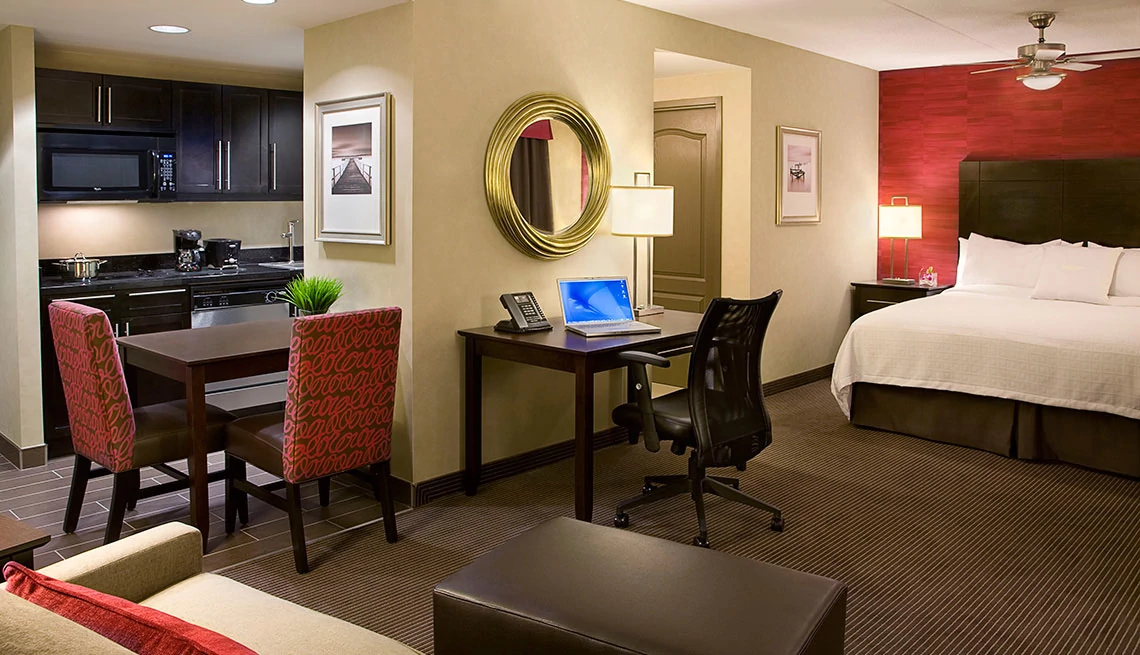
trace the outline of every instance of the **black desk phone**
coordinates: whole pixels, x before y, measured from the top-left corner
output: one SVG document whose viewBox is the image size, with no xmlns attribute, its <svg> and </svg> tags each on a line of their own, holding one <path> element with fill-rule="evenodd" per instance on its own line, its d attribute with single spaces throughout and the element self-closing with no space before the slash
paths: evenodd
<svg viewBox="0 0 1140 655">
<path fill-rule="evenodd" d="M 529 292 L 524 292 L 504 294 L 500 296 L 500 302 L 509 313 L 511 317 L 498 322 L 495 326 L 496 331 L 515 333 L 527 333 L 551 330 L 552 326 L 547 320 L 533 293 Z"/>
</svg>

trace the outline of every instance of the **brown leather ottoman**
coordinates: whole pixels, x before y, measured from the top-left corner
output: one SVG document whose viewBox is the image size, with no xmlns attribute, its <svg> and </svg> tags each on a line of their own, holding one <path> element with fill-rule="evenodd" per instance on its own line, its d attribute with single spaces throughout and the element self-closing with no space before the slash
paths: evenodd
<svg viewBox="0 0 1140 655">
<path fill-rule="evenodd" d="M 839 654 L 843 652 L 846 588 L 839 582 L 731 555 L 559 517 L 510 540 L 437 585 L 434 591 L 434 642 L 436 655 L 526 653 L 634 653 L 650 655 Z"/>
</svg>

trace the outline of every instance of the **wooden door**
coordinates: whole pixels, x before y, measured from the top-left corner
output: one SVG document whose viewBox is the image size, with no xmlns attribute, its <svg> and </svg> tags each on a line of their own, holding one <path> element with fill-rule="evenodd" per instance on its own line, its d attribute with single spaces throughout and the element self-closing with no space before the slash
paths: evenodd
<svg viewBox="0 0 1140 655">
<path fill-rule="evenodd" d="M 47 69 L 36 69 L 36 103 L 37 125 L 45 127 L 97 127 L 102 125 L 103 119 L 102 102 L 103 92 L 103 76 L 99 74 L 85 73 Z"/>
<path fill-rule="evenodd" d="M 720 294 L 721 270 L 721 98 L 698 99 L 655 103 L 654 184 L 675 187 L 673 236 L 654 239 L 654 302 L 667 308 L 702 313 L 711 300 Z"/>
<path fill-rule="evenodd" d="M 172 131 L 171 81 L 113 76 L 103 76 L 103 84 L 106 89 L 105 126 L 110 128 L 167 132 Z"/>
<path fill-rule="evenodd" d="M 197 196 L 219 194 L 222 190 L 223 145 L 222 132 L 222 87 L 218 85 L 187 83 L 177 82 L 174 86 L 174 119 L 177 135 L 177 191 L 179 195 L 190 194 Z"/>
<path fill-rule="evenodd" d="M 223 87 L 223 139 L 225 143 L 224 164 L 225 170 L 224 193 L 245 194 L 268 194 L 268 91 L 264 89 Z"/>
<path fill-rule="evenodd" d="M 279 196 L 301 198 L 303 191 L 303 98 L 301 93 L 284 91 L 270 91 L 269 96 L 270 181 L 269 193 L 273 196 Z"/>
</svg>

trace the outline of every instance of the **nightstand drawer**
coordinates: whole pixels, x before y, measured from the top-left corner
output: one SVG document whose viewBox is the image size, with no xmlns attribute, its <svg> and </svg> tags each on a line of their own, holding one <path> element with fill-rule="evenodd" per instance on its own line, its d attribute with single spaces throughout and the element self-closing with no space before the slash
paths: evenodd
<svg viewBox="0 0 1140 655">
<path fill-rule="evenodd" d="M 903 302 L 919 298 L 936 295 L 944 290 L 949 286 L 929 287 L 923 287 L 915 285 L 894 285 L 878 282 L 852 283 L 853 293 L 851 311 L 851 317 L 852 321 L 865 314 Z"/>
</svg>

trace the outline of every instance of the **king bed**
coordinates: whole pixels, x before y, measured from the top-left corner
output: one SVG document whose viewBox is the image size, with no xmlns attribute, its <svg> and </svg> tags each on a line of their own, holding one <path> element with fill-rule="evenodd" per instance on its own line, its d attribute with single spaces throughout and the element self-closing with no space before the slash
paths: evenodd
<svg viewBox="0 0 1140 655">
<path fill-rule="evenodd" d="M 1056 246 L 1050 256 L 1064 257 L 1063 247 L 1079 247 L 1085 242 L 1116 248 L 1140 249 L 1140 159 L 1026 161 L 963 161 L 959 170 L 959 231 L 962 247 L 958 286 L 939 295 L 911 301 L 865 315 L 853 324 L 836 358 L 831 388 L 842 409 L 856 425 L 983 449 L 1006 456 L 1061 461 L 1125 475 L 1140 476 L 1140 296 L 1116 295 L 1122 273 L 1117 271 L 1110 295 L 1085 302 L 1042 298 L 1041 283 L 1035 288 L 1046 246 Z M 980 284 L 977 272 L 963 285 L 963 266 L 983 260 L 967 255 L 966 246 L 1008 249 L 1010 278 L 1002 284 Z M 1140 262 L 1140 251 L 1125 251 L 1118 261 Z M 1080 255 L 1094 257 L 1091 246 Z M 1038 259 L 1016 260 L 1024 253 Z"/>
</svg>

